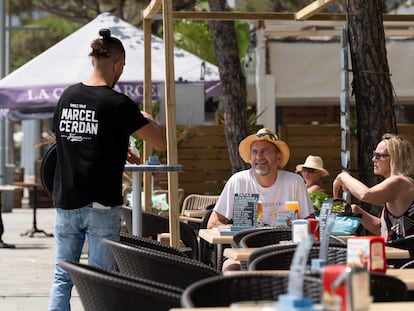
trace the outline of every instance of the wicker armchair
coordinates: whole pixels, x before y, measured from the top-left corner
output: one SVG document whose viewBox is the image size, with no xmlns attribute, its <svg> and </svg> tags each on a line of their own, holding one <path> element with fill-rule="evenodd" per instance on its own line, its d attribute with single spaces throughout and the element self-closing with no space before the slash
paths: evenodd
<svg viewBox="0 0 414 311">
<path fill-rule="evenodd" d="M 180 220 L 186 222 L 193 222 L 201 224 L 205 215 L 207 211 L 206 207 L 217 202 L 219 195 L 213 195 L 193 194 L 189 194 L 184 200 L 182 206 L 181 214 L 180 216 Z M 197 217 L 186 215 L 189 212 L 193 212 L 196 211 L 201 213 Z"/>
<path fill-rule="evenodd" d="M 373 302 L 391 302 L 402 301 L 406 299 L 408 294 L 407 291 L 407 287 L 405 283 L 399 279 L 395 277 L 382 273 L 374 272 L 370 272 L 370 293 L 373 298 Z"/>
<path fill-rule="evenodd" d="M 175 248 L 159 242 L 149 238 L 141 237 L 137 236 L 127 233 L 120 233 L 120 238 L 119 242 L 120 242 L 127 245 L 134 246 L 139 246 L 148 248 L 163 252 L 165 252 L 176 255 L 186 257 L 188 258 L 187 254 Z"/>
<path fill-rule="evenodd" d="M 389 241 L 386 242 L 386 246 L 389 246 L 402 249 L 408 250 L 410 254 L 410 257 L 413 258 L 414 256 L 414 235 L 410 235 L 403 238 Z"/>
<path fill-rule="evenodd" d="M 401 269 L 410 269 L 414 268 L 414 260 L 410 259 L 410 260 L 405 262 L 400 268 Z"/>
<path fill-rule="evenodd" d="M 183 289 L 192 283 L 196 281 L 207 277 L 219 275 L 219 271 L 196 260 L 143 247 L 126 245 L 112 240 L 104 240 L 104 243 L 110 246 L 120 272 L 129 275 L 149 279 L 157 282 L 169 284 Z"/>
<path fill-rule="evenodd" d="M 242 238 L 251 233 L 256 232 L 260 230 L 269 230 L 273 228 L 269 227 L 265 227 L 263 228 L 251 228 L 239 231 L 233 235 L 233 240 L 231 246 L 234 248 L 239 248 L 241 247 L 240 242 Z"/>
<path fill-rule="evenodd" d="M 181 306 L 185 308 L 204 307 L 213 307 L 228 306 L 232 303 L 242 301 L 277 300 L 279 295 L 287 293 L 288 281 L 288 275 L 252 273 L 253 274 L 238 274 L 227 276 L 212 277 L 196 282 L 185 289 L 181 298 Z M 321 303 L 322 280 L 319 278 L 304 276 L 304 296 L 312 298 L 314 303 Z"/>
<path fill-rule="evenodd" d="M 296 244 L 289 245 L 273 245 L 261 248 L 252 253 L 249 259 L 248 266 L 248 270 L 289 270 L 296 248 Z M 328 248 L 328 263 L 333 264 L 346 264 L 347 260 L 347 250 L 346 245 L 342 246 L 332 246 Z M 319 257 L 319 253 L 320 245 L 313 245 L 310 251 L 308 259 L 308 263 L 310 266 L 311 259 Z"/>
<path fill-rule="evenodd" d="M 280 226 L 267 230 L 259 230 L 255 232 L 250 233 L 244 236 L 240 241 L 240 247 L 260 247 L 274 244 L 278 244 L 281 241 L 292 241 L 292 235 L 291 228 L 287 226 Z"/>
<path fill-rule="evenodd" d="M 156 240 L 159 233 L 169 233 L 169 218 L 145 212 L 142 212 L 142 236 L 147 237 L 151 237 Z M 193 229 L 187 224 L 183 222 L 180 222 L 180 239 L 186 247 L 192 251 L 188 252 L 190 258 L 199 259 L 199 245 L 197 237 Z M 132 209 L 129 207 L 123 206 L 121 212 L 122 210 L 122 217 L 126 222 L 128 232 L 132 233 Z"/>
<path fill-rule="evenodd" d="M 137 310 L 137 305 L 143 310 L 152 310 L 167 311 L 171 308 L 179 306 L 182 290 L 175 287 L 138 278 L 129 277 L 113 271 L 108 271 L 76 262 L 70 261 L 63 261 L 58 264 L 69 273 L 72 280 L 78 291 L 85 311 L 110 311 L 117 310 L 128 311 Z"/>
<path fill-rule="evenodd" d="M 279 227 L 272 228 L 268 230 L 258 229 L 247 229 L 251 232 L 246 232 L 240 240 L 238 247 L 261 247 L 274 244 L 278 244 L 282 241 L 288 241 L 292 240 L 291 228 L 287 226 L 277 226 Z M 329 238 L 329 245 L 335 246 L 336 245 L 342 246 L 343 245 L 347 245 L 345 241 L 335 236 L 331 235 Z"/>
</svg>

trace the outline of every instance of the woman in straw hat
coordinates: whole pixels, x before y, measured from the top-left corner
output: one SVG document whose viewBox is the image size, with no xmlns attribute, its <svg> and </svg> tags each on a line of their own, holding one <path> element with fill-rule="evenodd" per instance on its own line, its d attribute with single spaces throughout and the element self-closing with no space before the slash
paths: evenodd
<svg viewBox="0 0 414 311">
<path fill-rule="evenodd" d="M 308 192 L 312 192 L 317 190 L 321 190 L 321 181 L 322 177 L 328 176 L 329 172 L 323 167 L 323 161 L 321 157 L 317 156 L 309 155 L 303 164 L 298 164 L 296 167 L 296 172 L 301 173 L 306 185 Z"/>
<path fill-rule="evenodd" d="M 239 153 L 242 159 L 247 163 L 251 164 L 252 168 L 238 172 L 231 176 L 227 182 L 218 200 L 210 217 L 207 227 L 210 228 L 226 223 L 233 218 L 233 212 L 234 198 L 235 194 L 246 193 L 259 194 L 259 199 L 263 204 L 263 211 L 261 219 L 261 224 L 273 226 L 277 224 L 277 216 L 278 210 L 284 210 L 285 201 L 298 201 L 300 209 L 299 212 L 299 218 L 314 217 L 314 209 L 306 188 L 302 178 L 294 173 L 283 170 L 289 159 L 290 153 L 288 145 L 283 141 L 279 140 L 276 134 L 269 129 L 262 128 L 255 134 L 249 136 L 240 142 L 239 147 Z"/>
</svg>

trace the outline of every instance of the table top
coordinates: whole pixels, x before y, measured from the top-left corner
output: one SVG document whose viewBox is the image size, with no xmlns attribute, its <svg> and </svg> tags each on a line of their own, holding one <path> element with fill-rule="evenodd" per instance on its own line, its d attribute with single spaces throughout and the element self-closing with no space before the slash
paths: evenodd
<svg viewBox="0 0 414 311">
<path fill-rule="evenodd" d="M 406 285 L 408 290 L 414 290 L 414 269 L 387 269 L 386 274 L 397 278 L 403 281 Z M 285 274 L 289 273 L 289 270 L 238 270 L 234 270 L 232 271 L 223 271 L 223 275 L 226 276 L 237 274 L 261 273 L 276 274 Z"/>
<path fill-rule="evenodd" d="M 372 303 L 370 307 L 371 310 L 380 311 L 398 310 L 399 311 L 409 311 L 413 310 L 414 306 L 414 302 L 382 302 L 380 303 Z M 171 311 L 236 311 L 236 309 L 229 307 L 212 307 L 210 308 L 173 308 L 169 310 Z M 253 307 L 249 309 L 252 311 L 258 310 L 256 311 L 264 310 L 260 307 L 257 308 Z"/>
<path fill-rule="evenodd" d="M 42 185 L 42 184 L 38 182 L 34 182 L 35 181 L 31 182 L 14 182 L 13 184 L 14 186 L 23 187 L 41 187 Z"/>
<path fill-rule="evenodd" d="M 137 172 L 172 172 L 176 171 L 179 172 L 184 171 L 184 166 L 179 164 L 173 165 L 168 165 L 164 164 L 154 165 L 142 164 L 138 165 L 132 164 L 126 164 L 124 168 L 124 171 Z"/>
<path fill-rule="evenodd" d="M 250 256 L 252 252 L 253 252 L 258 248 L 225 248 L 223 252 L 223 256 L 232 259 L 242 261 L 247 261 Z M 385 246 L 385 251 L 387 259 L 408 259 L 410 258 L 409 251 L 392 247 Z"/>
<path fill-rule="evenodd" d="M 0 185 L 0 192 L 11 191 L 15 190 L 16 189 L 20 188 L 20 186 L 14 185 Z"/>
<path fill-rule="evenodd" d="M 207 210 L 185 210 L 184 212 L 184 216 L 191 217 L 199 217 L 201 218 L 205 216 L 207 212 Z"/>
<path fill-rule="evenodd" d="M 204 238 L 203 239 L 211 244 L 231 244 L 233 240 L 233 236 L 231 235 L 221 235 L 219 231 L 216 229 L 200 229 L 198 234 L 200 238 Z"/>
<path fill-rule="evenodd" d="M 233 235 L 223 235 L 216 229 L 200 229 L 198 234 L 200 238 L 202 238 L 211 244 L 231 244 L 233 240 Z M 410 257 L 409 252 L 406 250 L 386 246 L 385 248 L 387 259 L 409 259 Z M 251 252 L 251 249 L 247 249 L 236 251 L 229 250 L 225 249 L 224 252 L 224 256 L 226 257 L 239 260 L 246 260 L 242 259 L 232 258 L 235 256 L 249 256 Z M 240 252 L 240 254 L 233 255 L 231 252 Z M 346 239 L 347 237 L 340 236 L 341 239 Z M 229 257 L 228 256 L 233 256 Z"/>
<path fill-rule="evenodd" d="M 212 228 L 214 229 L 200 229 L 199 232 L 199 237 L 203 239 L 211 244 L 231 244 L 233 240 L 233 235 L 222 235 L 218 229 Z M 338 238 L 345 240 L 355 236 L 338 236 Z"/>
</svg>

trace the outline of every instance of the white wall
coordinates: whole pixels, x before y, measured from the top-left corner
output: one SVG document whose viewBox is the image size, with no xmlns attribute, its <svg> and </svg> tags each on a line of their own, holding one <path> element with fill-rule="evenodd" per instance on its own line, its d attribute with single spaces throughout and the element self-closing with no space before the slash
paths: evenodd
<svg viewBox="0 0 414 311">
<path fill-rule="evenodd" d="M 205 122 L 205 107 L 204 84 L 200 83 L 184 83 L 182 84 L 176 83 L 175 87 L 176 97 L 176 125 L 203 125 Z M 159 122 L 164 125 L 165 123 L 165 96 L 164 85 L 159 85 L 159 96 L 161 103 L 160 107 Z"/>
<path fill-rule="evenodd" d="M 270 72 L 275 78 L 275 102 L 278 106 L 291 105 L 339 105 L 339 98 L 341 89 L 340 78 L 341 71 L 340 64 L 340 42 L 296 42 L 268 41 L 268 48 L 270 68 Z M 414 104 L 414 67 L 413 63 L 414 55 L 414 40 L 403 41 L 389 40 L 387 44 L 387 56 L 393 85 L 399 102 L 406 104 Z M 349 80 L 352 81 L 352 73 Z M 250 99 L 253 94 L 249 94 Z"/>
</svg>

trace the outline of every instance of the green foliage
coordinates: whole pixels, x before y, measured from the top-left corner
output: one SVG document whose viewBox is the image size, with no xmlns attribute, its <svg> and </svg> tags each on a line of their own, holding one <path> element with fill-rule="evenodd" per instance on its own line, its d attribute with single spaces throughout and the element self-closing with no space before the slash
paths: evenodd
<svg viewBox="0 0 414 311">
<path fill-rule="evenodd" d="M 214 44 L 212 36 L 206 21 L 179 20 L 175 22 L 174 27 L 174 44 L 182 48 L 212 64 L 216 64 L 216 58 Z"/>
<path fill-rule="evenodd" d="M 184 49 L 208 62 L 216 65 L 216 55 L 214 43 L 207 21 L 177 20 L 174 24 L 174 41 L 175 45 Z M 244 22 L 235 21 L 235 28 L 239 51 L 239 59 L 242 60 L 246 52 L 249 43 L 248 39 L 249 33 L 249 25 Z"/>
<path fill-rule="evenodd" d="M 280 4 L 285 8 L 288 10 L 293 11 L 297 11 L 301 9 L 307 5 L 315 1 L 313 0 L 280 0 Z"/>
<path fill-rule="evenodd" d="M 239 58 L 240 60 L 244 59 L 244 57 L 247 51 L 249 44 L 249 26 L 247 23 L 243 22 L 236 22 L 235 25 L 236 35 L 238 44 L 239 52 Z"/>
<path fill-rule="evenodd" d="M 79 25 L 68 22 L 63 19 L 51 15 L 47 15 L 38 19 L 35 19 L 27 15 L 23 15 L 20 19 L 20 25 L 29 28 L 26 30 L 16 30 L 11 32 L 11 51 L 13 51 L 11 61 L 11 71 L 13 71 L 58 42 L 79 28 Z M 33 26 L 33 30 L 29 29 Z M 42 28 L 37 30 L 36 28 Z"/>
<path fill-rule="evenodd" d="M 325 191 L 321 190 L 316 190 L 314 191 L 309 193 L 309 195 L 313 204 L 314 208 L 316 212 L 319 212 L 321 208 L 323 203 L 325 200 L 330 198 L 328 194 Z M 343 202 L 337 201 L 339 202 L 334 202 L 332 209 L 332 212 L 344 212 L 345 207 Z"/>
<path fill-rule="evenodd" d="M 309 195 L 313 204 L 315 211 L 320 211 L 322 204 L 324 201 L 324 200 L 328 198 L 328 194 L 325 191 L 321 190 L 316 190 L 314 191 L 309 193 Z"/>
<path fill-rule="evenodd" d="M 245 0 L 243 7 L 243 11 L 250 12 L 272 12 L 273 10 L 273 1 L 269 0 L 259 0 L 261 1 L 253 0 Z"/>
</svg>

